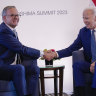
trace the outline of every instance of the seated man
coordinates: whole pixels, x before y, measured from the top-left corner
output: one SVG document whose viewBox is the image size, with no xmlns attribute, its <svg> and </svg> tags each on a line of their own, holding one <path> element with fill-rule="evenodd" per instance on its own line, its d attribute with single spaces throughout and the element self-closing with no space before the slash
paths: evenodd
<svg viewBox="0 0 96 96">
<path fill-rule="evenodd" d="M 53 56 L 56 58 L 61 58 L 65 57 L 72 56 L 72 52 L 78 50 L 83 47 L 84 51 L 84 53 L 86 61 L 83 61 L 77 62 L 74 64 L 73 65 L 73 71 L 75 87 L 75 96 L 85 96 L 85 82 L 84 73 L 86 72 L 90 72 L 90 67 L 91 63 L 93 66 L 95 64 L 92 64 L 92 63 L 96 61 L 96 42 L 93 42 L 96 41 L 96 39 L 94 40 L 94 33 L 96 30 L 96 9 L 94 8 L 88 8 L 84 10 L 83 13 L 83 20 L 85 24 L 86 25 L 82 28 L 81 28 L 77 38 L 68 48 L 60 50 L 56 52 L 50 52 L 55 55 Z M 93 87 L 92 85 L 93 89 L 95 87 L 96 89 L 96 75 L 94 74 L 95 75 L 95 79 L 93 79 Z M 96 32 L 95 34 L 95 39 L 96 37 Z M 96 96 L 96 94 L 94 95 L 95 96 Z"/>
<path fill-rule="evenodd" d="M 3 21 L 1 25 L 0 26 L 0 80 L 12 80 L 15 86 L 17 94 L 17 96 L 25 96 L 23 95 L 32 96 L 37 96 L 35 90 L 36 92 L 36 87 L 38 83 L 39 69 L 36 64 L 38 62 L 34 62 L 35 59 L 35 61 L 41 56 L 45 56 L 43 57 L 50 60 L 50 57 L 48 57 L 50 53 L 45 52 L 43 53 L 42 51 L 25 46 L 19 41 L 16 33 L 15 28 L 18 24 L 19 20 L 19 15 L 17 10 L 15 6 L 8 6 L 4 8 L 2 12 L 2 17 Z M 20 61 L 19 57 L 22 56 L 24 56 L 29 57 L 33 60 L 32 64 L 30 66 L 26 64 L 24 66 L 21 64 L 20 63 L 22 62 L 17 62 L 17 65 L 15 61 Z M 31 82 L 27 82 L 29 80 Z M 26 85 L 26 81 L 27 83 Z"/>
</svg>

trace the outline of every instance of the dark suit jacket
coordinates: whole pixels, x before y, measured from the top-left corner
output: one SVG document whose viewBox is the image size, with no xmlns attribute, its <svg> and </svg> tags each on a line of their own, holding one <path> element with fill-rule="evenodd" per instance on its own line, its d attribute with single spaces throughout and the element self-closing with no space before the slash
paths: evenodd
<svg viewBox="0 0 96 96">
<path fill-rule="evenodd" d="M 75 51 L 83 47 L 84 51 L 84 53 L 86 60 L 90 62 L 92 57 L 91 52 L 91 31 L 85 27 L 84 27 L 81 29 L 80 30 L 79 34 L 77 38 L 73 43 L 74 44 L 72 44 L 67 48 L 57 51 L 57 52 L 59 56 L 59 58 L 71 56 L 73 51 Z"/>
<path fill-rule="evenodd" d="M 16 53 L 18 53 L 24 56 L 24 55 L 27 56 L 31 57 L 33 59 L 38 59 L 40 55 L 40 51 L 39 50 L 27 47 L 22 44 L 21 43 L 18 39 L 15 38 L 15 34 L 13 32 L 10 28 L 7 28 L 9 27 L 4 24 L 6 23 L 2 23 L 0 26 L 0 64 L 10 64 L 14 61 Z"/>
</svg>

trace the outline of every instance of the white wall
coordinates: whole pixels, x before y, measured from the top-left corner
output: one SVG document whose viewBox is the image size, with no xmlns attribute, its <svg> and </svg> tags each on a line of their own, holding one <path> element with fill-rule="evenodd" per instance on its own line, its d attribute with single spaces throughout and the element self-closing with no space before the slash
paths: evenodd
<svg viewBox="0 0 96 96">
<path fill-rule="evenodd" d="M 54 48 L 52 49 L 59 50 L 68 47 L 74 40 L 76 38 L 80 28 L 84 26 L 82 18 L 82 12 L 85 8 L 89 6 L 89 0 L 0 0 L 0 15 L 3 8 L 8 5 L 15 5 L 21 14 L 22 16 L 20 19 L 19 25 L 17 28 L 17 29 L 19 36 L 20 41 L 24 44 L 28 46 L 42 50 L 46 48 L 49 49 Z M 73 91 L 73 87 L 72 70 L 72 62 L 71 57 L 67 57 L 69 58 L 64 58 L 58 61 L 56 61 L 54 62 L 54 66 L 57 65 L 65 65 L 64 76 L 64 87 L 63 91 L 67 93 L 71 93 Z M 53 88 L 51 85 L 53 84 L 53 80 L 51 80 L 51 82 L 48 80 L 46 80 L 46 93 L 53 93 Z M 44 65 L 44 61 L 38 60 L 38 66 L 42 66 Z M 47 12 L 46 16 L 43 12 L 46 12 L 46 11 L 50 13 L 50 16 Z M 0 17 L 0 23 L 2 22 L 1 15 Z M 46 74 L 48 73 L 47 71 Z M 51 73 L 50 71 L 49 73 Z"/>
</svg>

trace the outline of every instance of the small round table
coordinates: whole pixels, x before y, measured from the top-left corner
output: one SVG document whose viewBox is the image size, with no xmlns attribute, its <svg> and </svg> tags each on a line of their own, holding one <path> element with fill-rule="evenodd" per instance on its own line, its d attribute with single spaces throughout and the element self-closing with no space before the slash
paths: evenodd
<svg viewBox="0 0 96 96">
<path fill-rule="evenodd" d="M 44 78 L 54 78 L 54 90 L 55 96 L 57 96 L 58 92 L 58 77 L 59 79 L 59 96 L 62 96 L 63 90 L 63 68 L 64 70 L 65 66 L 54 66 L 56 67 L 52 66 L 47 66 L 49 67 L 40 67 L 40 78 L 41 88 L 41 92 L 42 96 L 45 96 L 45 87 Z M 44 76 L 44 71 L 49 71 L 47 70 L 52 71 L 53 69 L 54 73 L 54 76 Z M 59 71 L 59 72 L 58 73 L 58 71 Z"/>
</svg>

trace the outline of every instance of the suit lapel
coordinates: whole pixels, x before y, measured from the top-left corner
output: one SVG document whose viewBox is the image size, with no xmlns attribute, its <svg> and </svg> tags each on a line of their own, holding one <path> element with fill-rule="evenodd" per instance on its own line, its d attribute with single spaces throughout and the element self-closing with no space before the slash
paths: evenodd
<svg viewBox="0 0 96 96">
<path fill-rule="evenodd" d="M 14 36 L 15 36 L 14 32 L 3 22 L 1 25 L 2 30 L 3 28 L 8 30 L 9 31 L 5 31 L 8 33 Z"/>
</svg>

